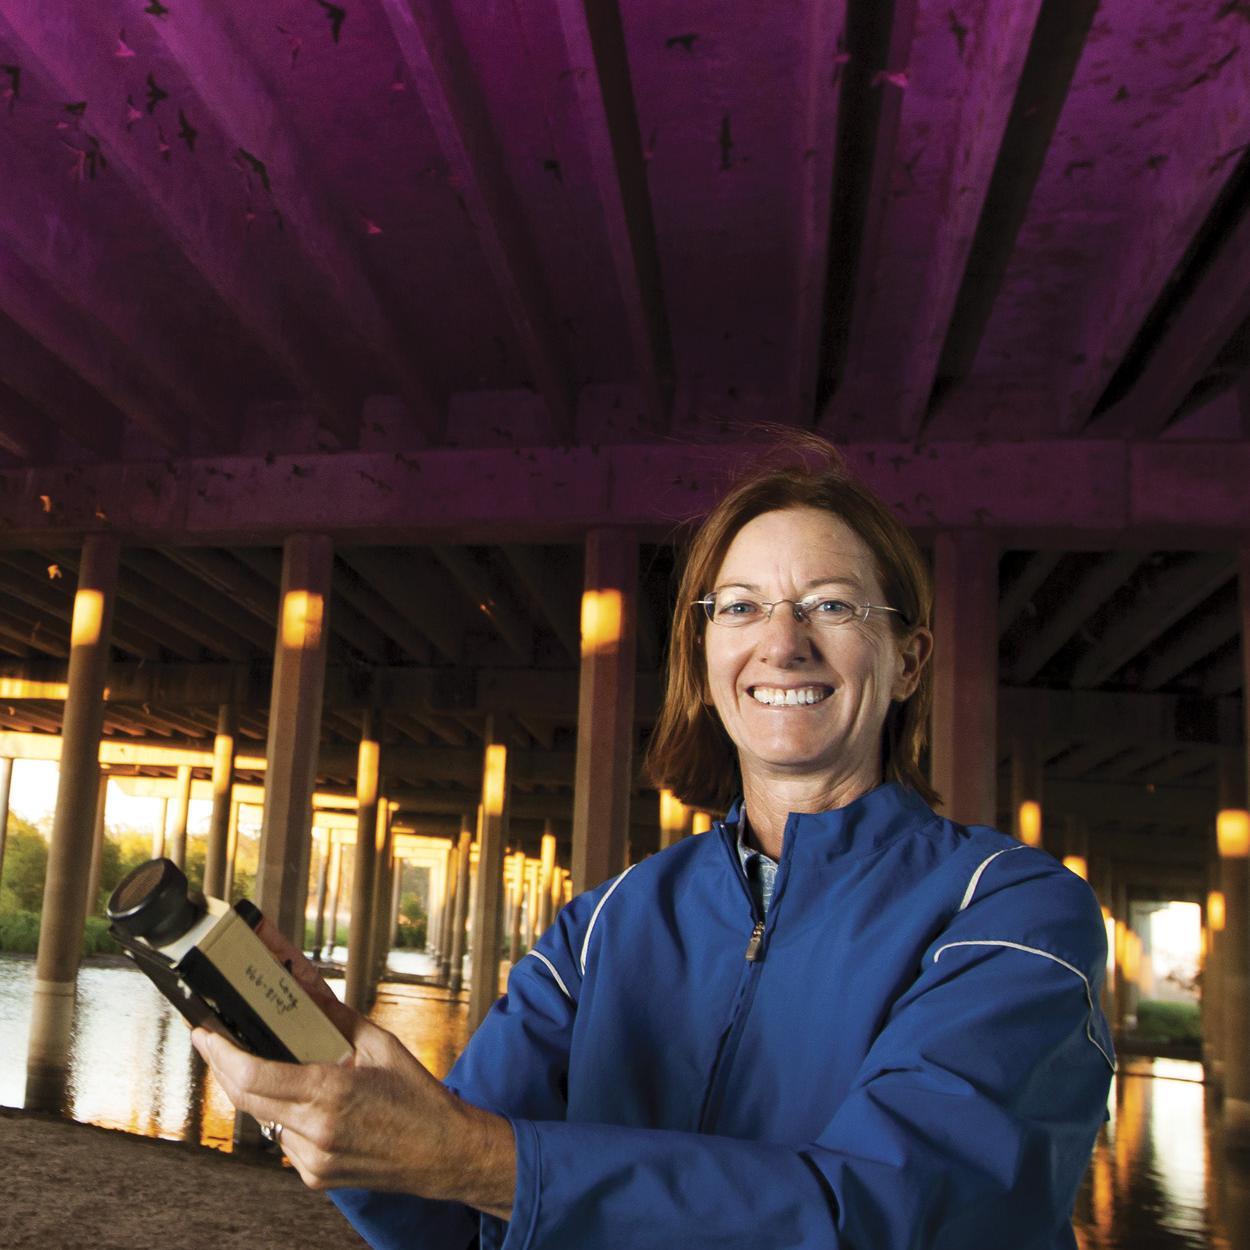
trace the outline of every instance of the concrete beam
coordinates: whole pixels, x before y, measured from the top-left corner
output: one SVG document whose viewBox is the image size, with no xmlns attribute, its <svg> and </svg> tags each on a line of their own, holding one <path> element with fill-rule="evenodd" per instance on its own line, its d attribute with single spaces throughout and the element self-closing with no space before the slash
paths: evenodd
<svg viewBox="0 0 1250 1250">
<path fill-rule="evenodd" d="M 19 408 L 14 419 L 22 419 L 33 407 L 40 422 L 50 422 L 49 433 L 57 432 L 100 457 L 111 460 L 121 454 L 124 419 L 120 411 L 54 355 L 51 350 L 5 315 L 0 315 L 0 357 L 4 362 L 4 406 L 9 410 L 13 396 L 27 408 Z"/>
<path fill-rule="evenodd" d="M 103 526 L 98 514 L 135 542 L 188 546 L 221 543 L 277 545 L 288 533 L 307 530 L 332 534 L 338 542 L 376 545 L 580 540 L 588 529 L 605 523 L 638 527 L 644 538 L 668 539 L 675 525 L 709 511 L 729 477 L 759 461 L 760 444 L 656 444 L 555 448 L 429 450 L 413 454 L 341 452 L 17 469 L 0 472 L 0 546 L 71 544 Z M 993 530 L 1002 547 L 1226 546 L 1250 527 L 1250 442 L 1144 443 L 1076 439 L 996 443 L 850 444 L 844 449 L 859 474 L 921 537 L 949 528 Z"/>
<path fill-rule="evenodd" d="M 939 362 L 1035 26 L 1041 0 L 986 0 L 961 6 L 960 15 L 930 6 L 915 17 L 915 36 L 890 65 L 907 73 L 906 90 L 883 83 L 878 145 L 889 143 L 877 156 L 876 228 L 866 227 L 858 293 L 853 307 L 844 395 L 839 395 L 838 410 L 860 407 L 876 422 L 890 422 L 903 438 L 915 436 L 922 427 L 936 379 Z M 962 20 L 963 40 L 952 37 L 951 23 Z"/>
<path fill-rule="evenodd" d="M 1094 421 L 1094 429 L 1131 433 L 1133 437 L 1148 438 L 1160 433 L 1178 416 L 1184 402 L 1250 314 L 1250 213 L 1238 222 L 1210 260 L 1178 314 L 1170 321 L 1129 393 Z"/>
<path fill-rule="evenodd" d="M 793 337 L 787 381 L 788 409 L 805 423 L 815 414 L 819 384 L 820 349 L 825 329 L 824 318 L 840 101 L 842 93 L 838 90 L 845 61 L 846 0 L 816 0 L 807 7 L 807 58 L 802 68 L 804 79 L 801 97 L 804 105 L 801 140 L 796 150 L 798 195 L 795 251 Z"/>
<path fill-rule="evenodd" d="M 32 73 L 45 77 L 52 91 L 63 99 L 100 102 L 88 118 L 91 134 L 108 154 L 111 169 L 132 187 L 158 224 L 173 239 L 205 282 L 246 327 L 341 439 L 353 436 L 358 428 L 362 387 L 346 377 L 342 365 L 319 348 L 325 340 L 307 332 L 307 301 L 284 286 L 256 281 L 254 250 L 246 246 L 247 224 L 234 198 L 220 195 L 220 171 L 214 162 L 183 162 L 175 180 L 152 144 L 136 145 L 126 130 L 125 108 L 106 106 L 125 91 L 112 50 L 116 47 L 116 17 L 101 6 L 82 6 L 71 0 L 49 0 L 38 5 L 8 5 L 0 16 L 0 38 Z M 257 189 L 267 199 L 270 192 Z"/>
<path fill-rule="evenodd" d="M 1031 680 L 1088 620 L 1095 610 L 1104 604 L 1114 590 L 1123 584 L 1141 562 L 1138 553 L 1120 551 L 1108 554 L 1086 569 L 1065 597 L 1062 607 L 1043 621 L 1041 628 L 1027 637 L 1010 664 L 1011 680 L 1022 685 Z"/>
<path fill-rule="evenodd" d="M 0 448 L 22 461 L 45 461 L 54 459 L 55 433 L 54 423 L 38 407 L 4 383 L 0 381 Z"/>
<path fill-rule="evenodd" d="M 582 127 L 596 183 L 634 359 L 634 368 L 652 424 L 661 428 L 667 419 L 674 373 L 673 353 L 643 151 L 618 0 L 587 4 L 585 0 L 555 0 L 580 108 Z"/>
<path fill-rule="evenodd" d="M 450 174 L 476 231 L 478 241 L 517 333 L 534 386 L 546 403 L 557 442 L 574 442 L 575 382 L 544 273 L 524 225 L 525 215 L 495 137 L 495 129 L 475 80 L 448 5 L 407 0 L 382 0 L 382 6 L 448 165 Z"/>
<path fill-rule="evenodd" d="M 1167 154 L 1167 163 L 1150 184 L 1149 211 L 1131 213 L 1118 233 L 1118 246 L 1105 256 L 1102 270 L 1089 275 L 1072 341 L 1080 350 L 1063 390 L 1064 430 L 1082 429 L 1150 312 L 1186 256 L 1237 164 L 1227 157 L 1242 151 L 1246 140 L 1244 120 L 1250 107 L 1250 61 L 1243 55 L 1230 55 L 1218 73 L 1175 95 L 1167 111 L 1170 135 L 1159 135 L 1157 150 Z M 1167 422 L 1195 377 L 1196 356 L 1190 351 L 1207 333 L 1197 320 L 1185 316 L 1163 340 L 1172 347 L 1157 355 L 1147 373 L 1155 394 L 1145 389 L 1134 392 L 1143 434 Z M 1246 300 L 1244 227 L 1239 233 L 1239 266 L 1227 269 L 1217 260 L 1199 291 L 1227 284 L 1228 300 Z M 1238 49 L 1233 29 L 1211 33 L 1211 47 Z M 1233 311 L 1231 302 L 1226 308 L 1207 307 L 1213 318 L 1210 329 L 1219 330 L 1225 314 Z M 1186 368 L 1173 375 L 1174 367 L 1183 362 Z"/>
<path fill-rule="evenodd" d="M 1078 688 L 1097 687 L 1177 623 L 1187 617 L 1213 594 L 1235 577 L 1235 565 L 1230 553 L 1202 553 L 1173 566 L 1160 573 L 1150 572 L 1140 585 L 1132 602 L 1108 624 L 1099 638 L 1083 655 L 1073 671 L 1071 684 Z"/>
<path fill-rule="evenodd" d="M 134 286 L 136 269 L 147 258 L 148 239 L 130 239 L 126 248 L 118 249 L 111 231 L 101 228 L 99 201 L 83 194 L 69 194 L 57 163 L 20 161 L 18 144 L 6 144 L 0 152 L 0 185 L 21 188 L 20 211 L 8 211 L 0 222 L 0 235 L 8 252 L 20 258 L 39 279 L 39 290 L 11 303 L 13 290 L 6 288 L 6 312 L 11 316 L 23 307 L 26 327 L 113 401 L 119 403 L 156 439 L 173 450 L 230 448 L 237 431 L 226 415 L 229 380 L 197 346 L 197 309 L 186 307 L 177 274 L 144 272 L 142 299 L 118 299 L 118 293 Z M 118 384 L 127 390 L 139 387 L 138 407 L 122 405 Z M 66 301 L 60 310 L 52 301 L 53 292 L 60 292 Z M 47 331 L 27 319 L 33 315 Z M 179 422 L 180 412 L 194 420 Z"/>
<path fill-rule="evenodd" d="M 431 438 L 441 437 L 445 402 L 432 394 L 423 370 L 418 366 L 415 338 L 386 311 L 370 277 L 360 243 L 365 231 L 344 219 L 321 188 L 319 178 L 301 140 L 287 120 L 287 111 L 254 62 L 252 51 L 232 33 L 218 6 L 196 6 L 167 21 L 164 16 L 149 16 L 148 25 L 174 57 L 198 95 L 232 145 L 263 158 L 267 174 L 267 190 L 302 249 L 302 263 L 319 286 L 326 306 L 339 314 L 334 319 L 337 335 L 355 335 L 353 349 L 376 354 L 395 381 L 409 410 Z"/>
<path fill-rule="evenodd" d="M 412 668 L 407 666 L 381 667 L 364 676 L 350 668 L 329 666 L 326 673 L 325 707 L 352 710 L 375 704 L 387 709 L 419 709 L 428 715 L 510 713 L 574 723 L 578 704 L 578 670 Z M 1241 741 L 1240 700 L 1144 692 L 1072 691 L 1000 687 L 998 717 L 1003 726 L 1036 725 L 1044 739 L 1083 741 L 1126 735 L 1167 745 L 1235 743 Z M 217 664 L 114 664 L 109 671 L 108 699 L 113 703 L 173 708 L 231 703 L 242 708 L 267 706 L 271 676 L 268 666 Z M 0 703 L 21 707 L 31 702 L 64 699 L 67 665 L 57 660 L 0 661 Z M 649 723 L 657 712 L 661 687 L 660 674 L 643 671 L 636 676 L 635 723 Z M 415 753 L 434 759 L 451 758 L 453 751 L 421 746 Z"/>
<path fill-rule="evenodd" d="M 1161 867 L 1186 868 L 1205 874 L 1207 869 L 1207 840 L 1200 826 L 1196 825 L 1192 836 L 1183 834 L 1169 835 L 1157 833 L 1152 834 L 1092 829 L 1089 836 L 1089 853 L 1091 857 L 1101 856 L 1120 861 L 1121 867 L 1118 875 L 1123 879 L 1131 866 L 1140 868 L 1144 877 Z"/>
<path fill-rule="evenodd" d="M 4 293 L 4 312 L 110 403 L 160 444 L 175 454 L 188 450 L 187 430 L 199 422 L 210 422 L 209 405 L 188 395 L 184 387 L 174 388 L 124 339 L 110 322 L 101 321 L 98 310 L 85 306 L 87 297 L 78 293 L 68 298 L 57 277 L 31 267 L 19 241 L 0 237 L 0 287 Z M 110 310 L 117 301 L 114 297 L 96 308 Z M 66 283 L 78 280 L 64 275 Z M 190 398 L 185 408 L 181 401 Z"/>
<path fill-rule="evenodd" d="M 1000 591 L 998 622 L 1000 637 L 1007 632 L 1026 605 L 1049 576 L 1061 559 L 1064 553 L 1060 551 L 1049 550 L 1034 553 L 1010 585 Z"/>
<path fill-rule="evenodd" d="M 1211 819 L 1216 809 L 1215 788 L 1171 786 L 1152 786 L 1147 783 L 1108 783 L 1046 778 L 1045 786 L 1047 817 L 1070 814 L 1083 816 L 1092 824 L 1102 821 L 1138 824 L 1144 828 L 1153 824 L 1194 828 L 1196 835 Z"/>
</svg>

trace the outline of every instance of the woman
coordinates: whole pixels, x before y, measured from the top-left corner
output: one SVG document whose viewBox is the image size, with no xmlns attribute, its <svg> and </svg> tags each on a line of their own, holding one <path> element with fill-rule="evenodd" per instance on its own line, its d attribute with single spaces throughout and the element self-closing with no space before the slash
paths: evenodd
<svg viewBox="0 0 1250 1250">
<path fill-rule="evenodd" d="M 903 526 L 829 452 L 823 465 L 762 471 L 726 495 L 696 535 L 684 573 L 670 649 L 668 692 L 649 754 L 655 779 L 700 806 L 736 800 L 711 834 L 683 841 L 574 900 L 524 961 L 443 1087 L 393 1038 L 319 992 L 357 1046 L 353 1065 L 337 1069 L 266 1064 L 198 1032 L 195 1040 L 238 1107 L 284 1125 L 282 1145 L 309 1185 L 326 1188 L 373 1247 L 641 1248 L 826 1247 L 842 1250 L 1049 1250 L 1074 1246 L 1069 1213 L 1103 1113 L 1113 1062 L 1105 1023 L 1096 1005 L 1106 949 L 1099 909 L 1086 885 L 1046 855 L 986 828 L 966 828 L 934 816 L 918 763 L 928 711 L 931 593 L 923 559 Z"/>
</svg>

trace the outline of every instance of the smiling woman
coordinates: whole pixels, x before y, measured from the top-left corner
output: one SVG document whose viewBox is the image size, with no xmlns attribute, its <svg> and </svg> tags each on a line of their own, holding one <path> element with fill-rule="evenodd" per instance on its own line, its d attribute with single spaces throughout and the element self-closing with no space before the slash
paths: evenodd
<svg viewBox="0 0 1250 1250">
<path fill-rule="evenodd" d="M 696 610 L 678 609 L 671 636 L 666 697 L 647 755 L 653 776 L 689 803 L 710 809 L 725 808 L 742 790 L 740 745 L 726 716 L 731 706 L 714 699 L 712 669 L 722 653 L 735 653 L 759 642 L 784 648 L 791 620 L 812 650 L 806 655 L 757 657 L 757 701 L 768 702 L 767 690 L 798 686 L 808 670 L 828 661 L 825 652 L 843 653 L 855 642 L 890 640 L 907 652 L 907 687 L 885 701 L 875 735 L 880 753 L 868 772 L 903 783 L 931 803 L 939 800 L 919 767 L 932 698 L 930 670 L 932 591 L 927 565 L 906 527 L 846 470 L 834 449 L 811 437 L 796 444 L 816 456 L 816 465 L 768 470 L 740 482 L 725 495 L 694 537 L 678 591 L 678 605 L 696 604 Z M 719 627 L 741 619 L 742 603 L 756 603 L 762 610 L 742 637 Z M 815 627 L 833 601 L 858 607 L 856 613 L 835 612 L 836 632 Z M 818 613 L 795 611 L 795 598 L 826 606 Z M 768 600 L 785 601 L 788 612 L 776 612 Z M 755 582 L 756 577 L 774 582 L 774 590 Z M 839 707 L 848 709 L 854 698 L 842 697 Z M 857 746 L 873 753 L 866 739 Z"/>
<path fill-rule="evenodd" d="M 828 1247 L 832 1250 L 1072 1250 L 1071 1207 L 1102 1117 L 1114 1060 L 1098 1003 L 1106 949 L 1101 914 L 1087 885 L 1048 856 L 987 828 L 967 828 L 936 816 L 918 760 L 928 713 L 931 597 L 925 565 L 908 532 L 847 473 L 832 447 L 810 440 L 799 463 L 759 472 L 724 496 L 692 541 L 673 627 L 666 701 L 648 756 L 654 779 L 688 804 L 729 804 L 727 818 L 574 899 L 511 974 L 508 986 L 441 1087 L 395 1039 L 333 1002 L 295 951 L 282 950 L 357 1046 L 351 1065 L 294 1071 L 240 1054 L 220 1038 L 196 1040 L 241 1108 L 283 1125 L 282 1145 L 310 1185 L 332 1188 L 335 1200 L 373 1247 L 623 1248 Z"/>
<path fill-rule="evenodd" d="M 885 606 L 873 556 L 862 539 L 839 517 L 816 507 L 794 507 L 765 512 L 738 529 L 724 556 L 710 600 L 704 643 L 708 696 L 735 750 L 754 839 L 775 858 L 780 857 L 782 832 L 788 811 L 819 811 L 842 807 L 878 784 L 883 776 L 882 732 L 891 704 L 904 702 L 914 693 L 932 644 L 925 625 L 909 625 L 899 610 Z M 862 596 L 870 600 L 862 604 L 838 596 Z M 775 597 L 771 603 L 751 597 L 763 594 Z"/>
</svg>

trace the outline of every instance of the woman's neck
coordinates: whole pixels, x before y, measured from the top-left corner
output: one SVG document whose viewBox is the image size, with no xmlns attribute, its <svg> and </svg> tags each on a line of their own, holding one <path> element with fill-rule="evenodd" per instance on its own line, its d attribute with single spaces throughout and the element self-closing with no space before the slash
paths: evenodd
<svg viewBox="0 0 1250 1250">
<path fill-rule="evenodd" d="M 856 777 L 833 781 L 823 779 L 817 782 L 810 778 L 792 779 L 755 778 L 743 775 L 744 804 L 746 813 L 748 844 L 762 851 L 772 859 L 780 859 L 786 821 L 791 812 L 815 813 L 828 811 L 847 806 L 879 784 L 881 779 Z"/>
</svg>

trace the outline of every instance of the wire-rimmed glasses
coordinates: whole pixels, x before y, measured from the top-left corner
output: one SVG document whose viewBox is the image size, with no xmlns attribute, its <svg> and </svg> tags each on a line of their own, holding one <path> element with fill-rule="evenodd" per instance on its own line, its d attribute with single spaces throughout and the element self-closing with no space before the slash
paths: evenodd
<svg viewBox="0 0 1250 1250">
<path fill-rule="evenodd" d="M 736 589 L 711 593 L 694 602 L 693 606 L 702 607 L 709 621 L 720 626 L 739 628 L 771 620 L 774 609 L 784 603 L 790 604 L 795 620 L 801 623 L 811 623 L 824 628 L 838 627 L 854 621 L 866 621 L 872 611 L 894 613 L 906 622 L 906 617 L 899 609 L 870 603 L 858 603 L 827 593 L 812 594 L 799 600 L 766 601 L 755 595 Z"/>
</svg>

